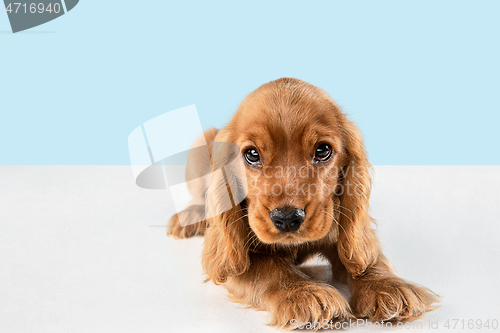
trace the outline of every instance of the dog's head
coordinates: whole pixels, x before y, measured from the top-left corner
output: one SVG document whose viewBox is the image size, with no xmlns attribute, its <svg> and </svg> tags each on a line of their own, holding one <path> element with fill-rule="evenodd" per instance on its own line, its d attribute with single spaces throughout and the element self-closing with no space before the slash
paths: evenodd
<svg viewBox="0 0 500 333">
<path fill-rule="evenodd" d="M 291 246 L 339 236 L 339 227 L 347 228 L 358 219 L 360 214 L 366 214 L 370 187 L 369 166 L 359 132 L 352 122 L 346 119 L 333 100 L 321 89 L 299 80 L 284 78 L 265 84 L 253 92 L 244 100 L 230 123 L 220 131 L 215 140 L 235 143 L 240 147 L 245 166 L 248 190 L 245 202 L 236 208 L 215 218 L 211 227 L 212 231 L 220 227 L 217 237 L 230 240 L 224 243 L 225 251 L 237 251 L 239 256 L 244 258 L 249 246 L 258 242 L 283 246 Z M 216 191 L 210 191 L 209 185 L 207 205 L 217 205 Z M 256 236 L 257 240 L 249 240 L 251 232 Z M 211 241 L 210 230 L 207 234 L 207 244 Z M 227 258 L 220 262 L 221 266 L 227 264 Z"/>
</svg>

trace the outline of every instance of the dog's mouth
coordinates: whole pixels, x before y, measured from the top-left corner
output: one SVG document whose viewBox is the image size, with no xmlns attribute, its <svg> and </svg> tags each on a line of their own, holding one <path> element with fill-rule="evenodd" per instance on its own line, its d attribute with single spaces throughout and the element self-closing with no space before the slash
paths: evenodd
<svg viewBox="0 0 500 333">
<path fill-rule="evenodd" d="M 307 242 L 307 241 L 302 239 L 302 237 L 296 233 L 294 234 L 288 234 L 284 235 L 284 237 L 278 240 L 277 243 L 286 244 L 301 244 Z"/>
</svg>

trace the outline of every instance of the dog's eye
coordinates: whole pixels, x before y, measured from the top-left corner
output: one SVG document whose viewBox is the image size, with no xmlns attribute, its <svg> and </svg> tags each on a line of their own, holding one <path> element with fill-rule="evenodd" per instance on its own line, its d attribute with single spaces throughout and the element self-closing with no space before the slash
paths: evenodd
<svg viewBox="0 0 500 333">
<path fill-rule="evenodd" d="M 245 160 L 248 165 L 252 166 L 259 165 L 260 163 L 260 156 L 258 152 L 255 149 L 251 148 L 249 149 L 247 149 L 244 153 Z"/>
<path fill-rule="evenodd" d="M 329 144 L 323 143 L 316 148 L 315 153 L 314 161 L 317 162 L 325 162 L 329 160 L 331 158 L 333 150 L 331 146 Z"/>
</svg>

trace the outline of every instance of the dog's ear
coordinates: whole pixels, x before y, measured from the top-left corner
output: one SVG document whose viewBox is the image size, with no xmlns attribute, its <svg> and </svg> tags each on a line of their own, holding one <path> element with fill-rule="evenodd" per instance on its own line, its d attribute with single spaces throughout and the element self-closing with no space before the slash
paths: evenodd
<svg viewBox="0 0 500 333">
<path fill-rule="evenodd" d="M 250 262 L 248 249 L 245 244 L 248 234 L 248 225 L 243 221 L 245 213 L 240 206 L 236 206 L 235 208 L 213 218 L 205 234 L 205 239 L 202 257 L 202 264 L 209 280 L 217 284 L 224 283 L 229 276 L 237 276 L 242 274 L 248 269 Z"/>
<path fill-rule="evenodd" d="M 372 169 L 367 157 L 361 134 L 357 127 L 343 116 L 341 127 L 346 157 L 343 164 L 340 177 L 342 178 L 340 200 L 340 214 L 339 221 L 346 233 L 340 233 L 337 245 L 339 256 L 345 266 L 351 272 L 362 275 L 366 269 L 375 261 L 378 256 L 379 250 L 378 242 L 374 232 L 371 226 L 372 219 L 369 215 L 369 200 L 371 189 L 371 175 Z"/>
<path fill-rule="evenodd" d="M 219 144 L 222 142 L 230 142 L 228 130 L 221 130 L 216 138 L 216 142 L 212 147 L 211 153 L 213 162 L 213 170 L 219 171 L 212 173 L 207 185 L 206 209 L 211 218 L 206 234 L 202 256 L 202 264 L 209 280 L 217 284 L 224 283 L 229 276 L 236 276 L 245 272 L 250 264 L 249 253 L 247 244 L 249 233 L 249 228 L 246 216 L 246 203 L 241 196 L 246 193 L 241 190 L 241 177 L 247 177 L 237 171 L 221 168 L 229 164 L 229 160 L 235 156 L 228 150 L 232 149 L 230 145 Z"/>
</svg>

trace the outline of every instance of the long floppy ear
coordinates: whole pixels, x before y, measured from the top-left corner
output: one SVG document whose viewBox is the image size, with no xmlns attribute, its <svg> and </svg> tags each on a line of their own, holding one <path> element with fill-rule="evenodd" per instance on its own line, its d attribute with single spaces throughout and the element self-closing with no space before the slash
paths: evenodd
<svg viewBox="0 0 500 333">
<path fill-rule="evenodd" d="M 249 228 L 246 216 L 246 203 L 241 196 L 243 192 L 235 193 L 237 188 L 241 188 L 241 179 L 234 177 L 235 173 L 228 172 L 227 167 L 223 173 L 221 166 L 227 166 L 232 154 L 226 150 L 231 149 L 230 145 L 218 144 L 220 142 L 229 142 L 229 131 L 225 129 L 220 131 L 215 140 L 216 142 L 212 148 L 211 155 L 214 162 L 213 169 L 219 172 L 213 172 L 207 186 L 206 209 L 212 218 L 205 234 L 205 240 L 202 255 L 202 264 L 209 280 L 217 284 L 224 283 L 229 276 L 236 276 L 245 272 L 250 265 L 249 252 L 246 243 L 249 233 Z M 247 177 L 241 174 L 240 173 L 239 177 Z"/>
<path fill-rule="evenodd" d="M 341 175 L 343 177 L 342 184 L 342 192 L 340 195 L 340 223 L 345 231 L 345 233 L 340 233 L 337 248 L 340 258 L 347 270 L 354 276 L 360 276 L 377 260 L 380 250 L 377 238 L 371 226 L 372 220 L 368 213 L 369 207 L 369 200 L 371 189 L 371 176 L 372 168 L 367 158 L 361 134 L 357 127 L 353 123 L 343 117 L 341 126 L 345 148 L 346 157 Z"/>
<path fill-rule="evenodd" d="M 213 218 L 205 235 L 205 241 L 202 256 L 202 264 L 208 277 L 207 280 L 212 280 L 215 284 L 220 284 L 225 282 L 229 276 L 235 276 L 240 275 L 246 271 L 250 264 L 248 249 L 244 246 L 248 235 L 248 226 L 244 226 L 244 222 L 238 223 L 244 219 L 244 213 L 240 206 L 237 206 L 233 209 Z"/>
</svg>

